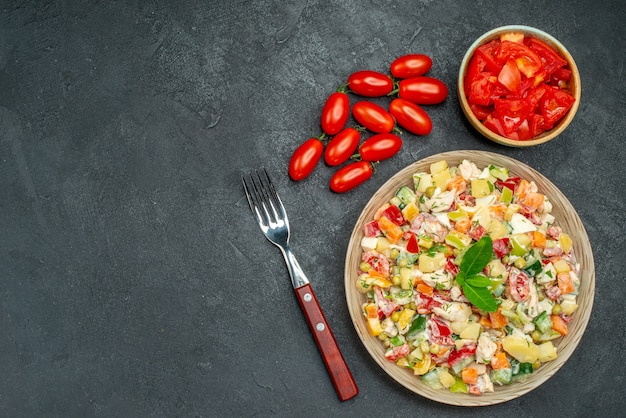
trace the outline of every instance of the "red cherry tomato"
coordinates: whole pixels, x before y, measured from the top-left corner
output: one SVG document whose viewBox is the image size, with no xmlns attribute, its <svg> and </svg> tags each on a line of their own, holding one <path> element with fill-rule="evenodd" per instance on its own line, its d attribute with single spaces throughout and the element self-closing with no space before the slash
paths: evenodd
<svg viewBox="0 0 626 418">
<path fill-rule="evenodd" d="M 380 133 L 372 136 L 363 142 L 359 148 L 359 153 L 363 161 L 375 162 L 387 159 L 392 157 L 399 152 L 402 146 L 402 141 L 400 137 L 391 133 Z"/>
<path fill-rule="evenodd" d="M 331 190 L 337 193 L 343 193 L 353 189 L 372 177 L 373 171 L 372 165 L 366 161 L 361 161 L 352 163 L 339 169 L 332 177 L 330 181 L 330 186 Z"/>
<path fill-rule="evenodd" d="M 298 147 L 293 154 L 290 160 L 288 171 L 292 180 L 299 181 L 309 176 L 317 164 L 321 157 L 323 152 L 323 143 L 317 138 L 310 138 Z"/>
<path fill-rule="evenodd" d="M 365 101 L 361 101 L 354 104 L 352 108 L 352 113 L 357 122 L 369 130 L 376 133 L 388 133 L 393 130 L 395 123 L 393 116 L 382 107 L 372 102 Z"/>
<path fill-rule="evenodd" d="M 441 103 L 445 100 L 448 94 L 448 90 L 445 84 L 441 80 L 431 77 L 419 76 L 399 81 L 399 87 L 398 96 L 411 101 L 417 104 L 424 105 L 429 105 Z"/>
<path fill-rule="evenodd" d="M 323 131 L 328 135 L 335 135 L 344 128 L 348 120 L 350 113 L 349 98 L 347 94 L 343 92 L 338 91 L 331 94 L 326 101 L 321 112 L 321 126 Z"/>
<path fill-rule="evenodd" d="M 422 136 L 429 134 L 432 130 L 432 121 L 426 112 L 418 105 L 405 99 L 397 98 L 390 103 L 389 109 L 390 113 L 394 116 L 397 122 L 401 127 L 414 134 Z"/>
<path fill-rule="evenodd" d="M 390 68 L 391 74 L 395 77 L 401 79 L 409 78 L 424 75 L 432 68 L 432 60 L 429 56 L 422 54 L 408 54 L 399 57 L 391 63 Z"/>
<path fill-rule="evenodd" d="M 327 145 L 324 157 L 326 163 L 331 166 L 336 166 L 341 164 L 347 160 L 356 151 L 360 138 L 360 132 L 353 128 L 346 128 L 333 137 Z"/>
<path fill-rule="evenodd" d="M 368 70 L 362 70 L 351 74 L 348 79 L 348 88 L 357 95 L 368 97 L 380 97 L 385 96 L 393 90 L 393 80 L 388 75 L 374 71 Z"/>
</svg>

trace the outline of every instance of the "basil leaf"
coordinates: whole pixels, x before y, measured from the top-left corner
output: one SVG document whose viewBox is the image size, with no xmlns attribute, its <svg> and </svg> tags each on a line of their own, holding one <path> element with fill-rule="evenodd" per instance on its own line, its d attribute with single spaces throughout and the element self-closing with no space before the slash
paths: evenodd
<svg viewBox="0 0 626 418">
<path fill-rule="evenodd" d="M 457 274 L 456 276 L 456 280 L 460 286 L 463 286 L 465 281 L 465 274 L 464 272 L 460 270 Z"/>
<path fill-rule="evenodd" d="M 466 283 L 463 287 L 463 291 L 466 297 L 473 305 L 479 309 L 489 312 L 495 312 L 497 309 L 497 303 L 495 299 L 491 293 L 487 288 L 483 287 L 472 287 Z"/>
<path fill-rule="evenodd" d="M 460 265 L 460 270 L 464 272 L 466 277 L 475 275 L 481 272 L 489 262 L 493 255 L 493 246 L 491 238 L 489 236 L 485 235 L 478 241 L 468 248 L 468 249 L 464 255 Z"/>
<path fill-rule="evenodd" d="M 473 287 L 483 287 L 481 288 L 487 287 L 491 285 L 491 280 L 487 277 L 481 274 L 476 274 L 465 279 L 465 283 Z"/>
</svg>

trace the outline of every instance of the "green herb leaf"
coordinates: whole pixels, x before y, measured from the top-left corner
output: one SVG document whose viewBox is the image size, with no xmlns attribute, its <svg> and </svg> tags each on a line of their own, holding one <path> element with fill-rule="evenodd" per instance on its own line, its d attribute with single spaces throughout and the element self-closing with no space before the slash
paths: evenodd
<svg viewBox="0 0 626 418">
<path fill-rule="evenodd" d="M 459 271 L 456 276 L 455 278 L 459 285 L 462 286 L 464 285 L 465 279 L 465 274 L 463 271 Z"/>
<path fill-rule="evenodd" d="M 467 299 L 475 306 L 480 309 L 490 312 L 496 311 L 497 307 L 497 303 L 492 293 L 487 287 L 491 284 L 490 280 L 481 273 L 485 267 L 493 257 L 493 244 L 491 238 L 486 235 L 477 242 L 470 246 L 464 254 L 459 267 L 459 272 L 456 277 L 457 282 L 460 284 Z"/>
<path fill-rule="evenodd" d="M 485 235 L 478 241 L 468 248 L 468 249 L 464 255 L 460 265 L 460 270 L 463 271 L 466 277 L 475 275 L 481 272 L 489 262 L 493 256 L 493 246 L 491 238 L 487 235 Z"/>
<path fill-rule="evenodd" d="M 466 283 L 463 287 L 463 291 L 468 300 L 477 308 L 489 312 L 495 312 L 497 309 L 497 303 L 495 299 L 489 290 L 485 287 L 474 287 Z"/>
<path fill-rule="evenodd" d="M 465 283 L 473 287 L 480 287 L 482 288 L 487 287 L 491 285 L 491 280 L 487 277 L 481 274 L 476 274 L 465 279 Z"/>
</svg>

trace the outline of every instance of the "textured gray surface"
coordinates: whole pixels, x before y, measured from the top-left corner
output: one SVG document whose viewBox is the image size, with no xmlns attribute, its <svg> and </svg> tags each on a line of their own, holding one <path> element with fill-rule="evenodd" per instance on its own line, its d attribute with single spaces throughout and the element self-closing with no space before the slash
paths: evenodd
<svg viewBox="0 0 626 418">
<path fill-rule="evenodd" d="M 513 4 L 491 1 L 291 1 L 127 2 L 2 2 L 0 15 L 0 416 L 93 416 L 470 416 L 505 417 L 621 415 L 624 409 L 625 274 L 623 136 L 626 131 L 624 69 L 626 7 L 619 1 L 531 1 Z M 570 361 L 538 390 L 499 406 L 469 410 L 446 406 L 417 396 L 395 383 L 372 361 L 356 335 L 345 304 L 343 281 L 344 255 L 353 224 L 372 193 L 400 168 L 427 155 L 455 149 L 480 149 L 502 153 L 533 166 L 557 185 L 580 213 L 594 248 L 597 277 L 596 300 L 589 328 Z M 486 142 L 465 122 L 454 94 L 459 63 L 467 47 L 483 32 L 504 24 L 524 24 L 540 28 L 560 38 L 578 62 L 584 90 L 579 112 L 570 128 L 554 142 L 530 149 L 510 149 Z M 308 180 L 295 184 L 285 175 L 289 154 L 308 136 L 319 133 L 319 113 L 324 100 L 351 72 L 361 69 L 385 71 L 394 58 L 410 51 L 433 56 L 431 75 L 442 79 L 452 91 L 446 103 L 428 109 L 435 128 L 426 138 L 407 137 L 402 153 L 380 165 L 374 178 L 353 192 L 336 196 L 326 186 L 333 170 L 321 164 Z M 291 289 L 280 253 L 263 238 L 251 216 L 239 182 L 242 173 L 261 164 L 269 169 L 293 221 L 293 248 L 310 278 L 361 391 L 356 399 L 339 403 Z"/>
</svg>

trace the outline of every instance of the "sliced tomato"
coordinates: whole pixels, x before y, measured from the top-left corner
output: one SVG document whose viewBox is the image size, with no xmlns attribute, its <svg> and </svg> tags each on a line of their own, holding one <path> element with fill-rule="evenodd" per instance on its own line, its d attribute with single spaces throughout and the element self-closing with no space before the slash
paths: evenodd
<svg viewBox="0 0 626 418">
<path fill-rule="evenodd" d="M 464 80 L 464 90 L 466 98 L 470 95 L 470 88 L 471 84 L 479 75 L 483 70 L 485 65 L 484 60 L 480 55 L 474 54 L 470 60 L 468 64 Z"/>
<path fill-rule="evenodd" d="M 516 131 L 518 135 L 519 140 L 527 140 L 532 139 L 533 136 L 531 132 L 530 125 L 528 119 L 524 119 L 520 125 L 518 127 Z"/>
<path fill-rule="evenodd" d="M 507 134 L 504 130 L 503 126 L 499 118 L 490 116 L 483 122 L 488 129 L 497 134 L 507 138 L 516 140 L 520 137 L 514 132 Z"/>
<path fill-rule="evenodd" d="M 489 106 L 492 102 L 493 84 L 490 73 L 484 72 L 478 75 L 470 85 L 470 90 L 468 98 L 469 102 L 475 104 L 485 106 Z"/>
<path fill-rule="evenodd" d="M 539 136 L 546 131 L 545 126 L 545 121 L 542 115 L 536 113 L 532 113 L 528 118 L 529 125 L 529 129 L 533 137 Z"/>
<path fill-rule="evenodd" d="M 505 63 L 500 71 L 498 75 L 498 81 L 503 85 L 511 92 L 515 93 L 519 92 L 521 85 L 521 74 L 516 63 L 515 59 L 509 58 Z"/>
<path fill-rule="evenodd" d="M 543 40 L 533 37 L 528 38 L 528 47 L 540 56 L 543 62 L 543 67 L 541 73 L 537 75 L 542 76 L 544 81 L 557 69 L 567 65 L 567 61 L 559 55 L 555 49 Z"/>
<path fill-rule="evenodd" d="M 570 69 L 561 67 L 563 68 L 559 68 L 552 73 L 549 80 L 548 79 L 548 84 L 563 88 L 567 85 L 567 83 L 571 80 L 572 72 Z"/>
<path fill-rule="evenodd" d="M 486 119 L 488 116 L 492 114 L 493 110 L 493 106 L 484 106 L 476 104 L 470 104 L 470 108 L 473 113 L 476 117 L 478 119 L 482 121 Z"/>
<path fill-rule="evenodd" d="M 575 99 L 567 89 L 572 77 L 572 70 L 567 66 L 567 62 L 553 47 L 543 40 L 517 33 L 507 33 L 477 48 L 469 62 L 464 81 L 464 89 L 471 111 L 490 130 L 499 135 L 516 140 L 525 140 L 534 138 L 551 129 L 563 118 L 575 103 Z"/>
<path fill-rule="evenodd" d="M 506 99 L 494 98 L 494 115 L 500 120 L 504 133 L 508 135 L 515 131 L 523 122 L 527 117 L 530 112 L 528 101 L 523 99 Z"/>
<path fill-rule="evenodd" d="M 500 36 L 500 40 L 503 41 L 509 41 L 517 43 L 523 43 L 525 37 L 523 32 L 507 32 L 501 35 Z"/>
<path fill-rule="evenodd" d="M 534 51 L 532 49 L 521 43 L 506 41 L 500 42 L 500 44 L 495 54 L 496 60 L 501 66 L 513 58 L 520 72 L 527 77 L 533 77 L 542 67 L 542 61 L 539 55 Z"/>
<path fill-rule="evenodd" d="M 499 71 L 501 65 L 498 64 L 496 60 L 495 54 L 500 44 L 500 39 L 495 39 L 481 46 L 476 49 L 475 55 L 481 56 L 484 63 L 484 68 L 480 71 L 486 71 L 496 73 Z"/>
<path fill-rule="evenodd" d="M 539 103 L 545 92 L 547 88 L 547 86 L 543 84 L 532 88 L 527 91 L 526 96 L 529 106 L 531 112 L 535 112 Z"/>
<path fill-rule="evenodd" d="M 551 127 L 566 114 L 573 105 L 575 101 L 574 97 L 566 91 L 555 87 L 548 86 L 539 104 L 545 125 Z"/>
</svg>

